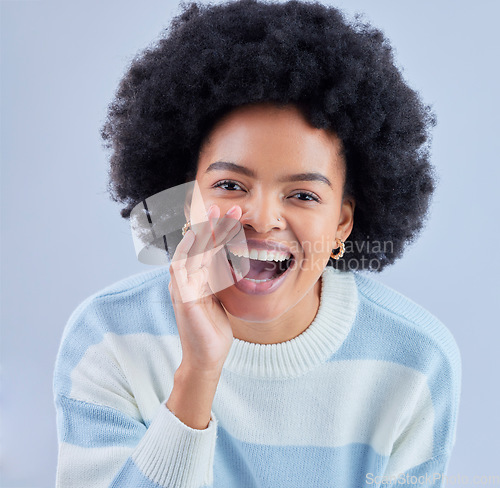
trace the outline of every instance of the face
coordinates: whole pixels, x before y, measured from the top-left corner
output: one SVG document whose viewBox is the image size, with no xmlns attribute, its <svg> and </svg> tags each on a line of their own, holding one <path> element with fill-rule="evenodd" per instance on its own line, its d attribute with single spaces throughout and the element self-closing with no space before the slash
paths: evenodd
<svg viewBox="0 0 500 488">
<path fill-rule="evenodd" d="M 218 122 L 205 141 L 200 152 L 196 178 L 206 209 L 213 204 L 219 205 L 222 216 L 234 205 L 241 206 L 242 213 L 241 222 L 250 250 L 263 241 L 284 245 L 294 256 L 287 271 L 274 280 L 279 286 L 243 279 L 240 287 L 237 283 L 215 294 L 232 316 L 248 322 L 271 322 L 285 316 L 297 317 L 306 312 L 303 305 L 311 308 L 319 299 L 319 279 L 333 249 L 337 248 L 335 238 L 346 239 L 353 227 L 354 200 L 350 197 L 342 198 L 344 181 L 345 165 L 341 149 L 341 142 L 334 133 L 312 127 L 295 106 L 279 108 L 270 104 L 260 104 L 238 108 Z M 190 209 L 193 217 L 201 209 Z M 313 317 L 318 309 L 306 311 Z M 274 273 L 262 275 L 271 278 Z"/>
</svg>

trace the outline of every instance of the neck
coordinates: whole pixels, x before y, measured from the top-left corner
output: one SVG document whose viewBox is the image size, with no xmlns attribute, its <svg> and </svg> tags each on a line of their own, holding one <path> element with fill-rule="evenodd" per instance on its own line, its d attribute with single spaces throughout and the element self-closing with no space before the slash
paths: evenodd
<svg viewBox="0 0 500 488">
<path fill-rule="evenodd" d="M 275 344 L 288 341 L 303 333 L 313 321 L 319 308 L 321 292 L 321 276 L 302 299 L 298 301 L 295 305 L 280 316 L 268 322 L 248 322 L 232 315 L 226 310 L 231 327 L 235 338 L 247 342 L 261 344 Z"/>
</svg>

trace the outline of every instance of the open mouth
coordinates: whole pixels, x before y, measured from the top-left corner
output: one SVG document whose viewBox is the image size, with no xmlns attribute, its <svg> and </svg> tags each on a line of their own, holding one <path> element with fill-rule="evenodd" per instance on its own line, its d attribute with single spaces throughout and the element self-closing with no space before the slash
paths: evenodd
<svg viewBox="0 0 500 488">
<path fill-rule="evenodd" d="M 259 283 L 271 281 L 277 278 L 287 271 L 294 261 L 293 254 L 288 259 L 280 260 L 275 260 L 267 259 L 263 260 L 257 259 L 253 259 L 236 255 L 226 249 L 227 258 L 234 272 L 235 276 L 239 279 L 244 279 L 257 283 Z M 249 266 L 249 271 L 244 275 L 241 269 L 248 269 Z"/>
</svg>

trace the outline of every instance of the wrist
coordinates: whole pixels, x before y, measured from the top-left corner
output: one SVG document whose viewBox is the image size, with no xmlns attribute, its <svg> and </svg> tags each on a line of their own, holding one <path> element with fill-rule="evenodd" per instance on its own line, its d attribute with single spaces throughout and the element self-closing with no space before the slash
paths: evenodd
<svg viewBox="0 0 500 488">
<path fill-rule="evenodd" d="M 210 367 L 210 368 L 198 366 L 188 361 L 183 360 L 174 375 L 174 382 L 176 381 L 180 383 L 184 382 L 193 383 L 199 383 L 201 382 L 208 385 L 213 384 L 217 385 L 219 381 L 222 371 L 222 366 L 218 367 Z"/>
<path fill-rule="evenodd" d="M 166 407 L 182 422 L 186 425 L 192 428 L 202 430 L 207 428 L 211 417 L 211 409 L 220 376 L 220 372 L 203 370 L 194 368 L 185 363 L 179 367 L 174 376 L 174 384 L 169 398 L 166 403 Z"/>
</svg>

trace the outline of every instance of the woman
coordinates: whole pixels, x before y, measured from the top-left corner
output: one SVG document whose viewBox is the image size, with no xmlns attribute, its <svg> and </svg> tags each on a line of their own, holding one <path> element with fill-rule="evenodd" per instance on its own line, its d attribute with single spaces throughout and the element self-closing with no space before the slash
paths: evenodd
<svg viewBox="0 0 500 488">
<path fill-rule="evenodd" d="M 397 260 L 422 229 L 435 184 L 426 141 L 434 118 L 394 65 L 390 45 L 381 33 L 368 25 L 348 23 L 336 9 L 315 3 L 264 3 L 253 0 L 241 0 L 213 6 L 187 5 L 165 36 L 133 61 L 121 83 L 102 133 L 111 150 L 110 191 L 115 200 L 126 204 L 121 216 L 129 219 L 134 208 L 153 194 L 191 182 L 200 198 L 186 206 L 186 224 L 169 266 L 125 279 L 86 299 L 71 316 L 59 352 L 54 379 L 60 442 L 57 486 L 128 487 L 348 487 L 401 485 L 440 487 L 454 442 L 460 390 L 460 356 L 452 336 L 439 320 L 409 299 L 358 271 L 380 271 Z M 231 286 L 214 288 L 210 284 L 225 262 L 232 276 Z"/>
</svg>

